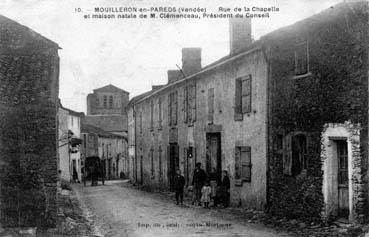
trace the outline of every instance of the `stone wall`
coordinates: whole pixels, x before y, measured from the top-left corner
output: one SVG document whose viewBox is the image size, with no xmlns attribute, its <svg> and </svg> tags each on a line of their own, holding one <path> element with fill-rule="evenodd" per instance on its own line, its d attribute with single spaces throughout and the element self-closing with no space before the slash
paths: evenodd
<svg viewBox="0 0 369 237">
<path fill-rule="evenodd" d="M 368 90 L 367 27 L 368 18 L 367 13 L 367 3 L 343 3 L 314 16 L 268 35 L 263 38 L 268 53 L 271 66 L 270 127 L 270 166 L 270 180 L 269 197 L 270 211 L 274 214 L 291 218 L 308 219 L 320 219 L 323 206 L 322 184 L 321 137 L 325 124 L 332 123 L 344 123 L 349 120 L 354 124 L 363 124 L 360 130 L 360 160 L 355 162 L 360 169 L 359 175 L 362 185 L 366 185 L 367 159 Z M 307 153 L 308 161 L 308 168 L 304 174 L 293 177 L 283 174 L 283 151 L 278 147 L 282 137 L 293 131 L 302 131 L 310 134 L 310 142 Z M 298 42 L 308 40 L 309 70 L 308 74 L 296 78 L 294 69 L 295 63 L 295 48 Z M 366 208 L 366 194 L 357 193 L 362 201 L 354 206 L 360 214 Z"/>
<path fill-rule="evenodd" d="M 59 67 L 58 46 L 49 40 L 21 25 L 4 17 L 0 16 L 0 145 L 0 221 L 2 226 L 14 227 L 21 226 L 54 227 L 56 223 L 57 211 L 56 205 L 57 161 L 57 108 Z"/>
</svg>

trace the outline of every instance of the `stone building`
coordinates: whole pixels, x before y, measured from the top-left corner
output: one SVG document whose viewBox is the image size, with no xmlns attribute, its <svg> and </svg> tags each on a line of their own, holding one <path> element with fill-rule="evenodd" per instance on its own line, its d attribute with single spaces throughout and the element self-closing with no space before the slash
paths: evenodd
<svg viewBox="0 0 369 237">
<path fill-rule="evenodd" d="M 73 180 L 73 174 L 74 170 L 77 172 L 78 180 L 81 181 L 81 156 L 80 152 L 81 136 L 81 119 L 84 115 L 84 113 L 71 110 L 62 106 L 62 105 L 59 101 L 58 118 L 58 122 L 59 144 L 58 152 L 59 158 L 58 170 L 61 171 L 60 177 L 64 180 L 69 181 Z"/>
<path fill-rule="evenodd" d="M 290 26 L 280 29 L 261 38 L 262 43 L 267 53 L 270 66 L 269 75 L 270 93 L 269 106 L 269 166 L 270 172 L 269 195 L 270 211 L 275 214 L 292 218 L 329 220 L 339 218 L 346 218 L 352 221 L 364 221 L 368 211 L 368 77 L 368 4 L 364 2 L 342 3 Z"/>
<path fill-rule="evenodd" d="M 129 176 L 128 144 L 126 136 L 119 135 L 112 133 L 107 132 L 97 127 L 90 125 L 86 124 L 82 124 L 81 136 L 82 140 L 81 151 L 81 159 L 84 161 L 87 157 L 97 156 L 101 159 L 103 167 L 105 171 L 105 179 L 117 179 L 121 177 L 121 172 L 125 176 Z"/>
<path fill-rule="evenodd" d="M 127 136 L 127 115 L 126 108 L 129 102 L 129 93 L 119 88 L 112 85 L 108 85 L 101 88 L 95 89 L 92 93 L 87 96 L 87 115 L 83 119 L 83 123 L 91 125 L 100 128 L 107 132 L 109 132 L 120 135 Z"/>
<path fill-rule="evenodd" d="M 141 185 L 158 188 L 171 188 L 176 168 L 181 169 L 185 177 L 186 185 L 191 185 L 195 163 L 201 162 L 204 169 L 209 173 L 215 170 L 220 180 L 221 170 L 226 170 L 230 173 L 231 185 L 231 204 L 262 209 L 266 203 L 267 131 L 267 87 L 268 67 L 262 48 L 257 45 L 251 46 L 251 20 L 231 20 L 230 25 L 230 40 L 231 50 L 230 54 L 205 67 L 201 67 L 201 48 L 183 48 L 182 53 L 182 70 L 168 70 L 168 84 L 154 89 L 131 100 L 128 111 L 129 138 L 135 140 L 129 143 L 133 160 L 133 179 Z"/>
<path fill-rule="evenodd" d="M 245 22 L 230 22 L 231 50 L 229 55 L 203 68 L 198 66 L 186 74 L 187 56 L 191 54 L 192 66 L 201 61 L 199 49 L 184 50 L 182 71 L 168 71 L 168 86 L 148 92 L 131 103 L 128 112 L 129 133 L 134 133 L 134 141 L 129 143 L 134 161 L 133 169 L 135 181 L 144 185 L 159 187 L 170 187 L 173 173 L 177 167 L 183 170 L 188 185 L 190 183 L 194 162 L 201 161 L 208 172 L 212 168 L 229 170 L 231 178 L 231 203 L 261 209 L 266 203 L 267 210 L 275 215 L 306 220 L 327 221 L 343 217 L 353 222 L 361 222 L 366 219 L 368 210 L 368 19 L 368 2 L 356 2 L 342 3 L 287 27 L 282 28 L 268 34 L 253 42 L 248 38 L 250 31 L 244 27 Z"/>
<path fill-rule="evenodd" d="M 57 188 L 57 142 L 58 138 L 57 121 L 59 78 L 59 58 L 58 54 L 59 46 L 55 43 L 26 27 L 3 16 L 0 16 L 0 143 L 0 227 L 36 226 L 41 227 L 55 227 L 57 216 L 56 198 Z"/>
</svg>

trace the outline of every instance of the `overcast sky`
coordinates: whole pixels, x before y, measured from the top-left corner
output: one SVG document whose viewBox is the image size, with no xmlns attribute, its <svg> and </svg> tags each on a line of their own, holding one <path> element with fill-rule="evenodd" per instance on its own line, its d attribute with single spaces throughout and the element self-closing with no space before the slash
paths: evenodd
<svg viewBox="0 0 369 237">
<path fill-rule="evenodd" d="M 257 1 L 245 0 L 226 0 L 222 1 L 214 0 L 181 0 L 150 0 L 43 0 L 0 0 L 0 14 L 10 18 L 32 29 L 59 44 L 63 48 L 59 51 L 60 59 L 60 87 L 59 96 L 64 106 L 77 111 L 86 112 L 86 96 L 94 89 L 108 84 L 112 84 L 130 92 L 130 98 L 151 89 L 151 85 L 163 84 L 167 83 L 167 70 L 176 68 L 176 64 L 181 65 L 181 48 L 186 47 L 202 47 L 202 65 L 205 66 L 229 53 L 229 36 L 227 20 L 175 20 L 159 19 L 143 20 L 139 19 L 133 20 L 84 20 L 81 13 L 75 13 L 75 8 L 81 7 L 83 12 L 96 7 L 129 6 L 169 6 L 206 7 L 210 10 L 215 9 L 221 6 L 233 8 L 237 6 L 244 7 L 256 6 L 265 7 L 277 6 L 281 11 L 271 14 L 271 18 L 256 19 L 252 21 L 252 33 L 255 39 L 271 31 L 290 24 L 319 12 L 343 0 L 261 0 Z"/>
</svg>

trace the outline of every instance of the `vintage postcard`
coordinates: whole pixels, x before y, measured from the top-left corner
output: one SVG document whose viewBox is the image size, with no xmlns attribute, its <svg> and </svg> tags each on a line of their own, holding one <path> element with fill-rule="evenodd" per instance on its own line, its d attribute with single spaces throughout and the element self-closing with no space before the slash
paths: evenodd
<svg viewBox="0 0 369 237">
<path fill-rule="evenodd" d="M 369 87 L 369 56 L 368 19 L 369 9 L 367 1 L 345 0 L 188 0 L 1 0 L 0 5 L 0 236 L 367 236 L 369 205 L 369 147 L 368 143 Z"/>
</svg>

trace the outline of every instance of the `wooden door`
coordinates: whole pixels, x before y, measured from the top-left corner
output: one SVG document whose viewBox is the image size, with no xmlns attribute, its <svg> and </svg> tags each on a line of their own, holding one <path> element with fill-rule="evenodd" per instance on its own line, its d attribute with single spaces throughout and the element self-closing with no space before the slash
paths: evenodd
<svg viewBox="0 0 369 237">
<path fill-rule="evenodd" d="M 341 140 L 343 141 L 336 141 L 337 147 L 338 170 L 338 215 L 341 217 L 348 218 L 349 212 L 349 202 L 348 181 L 348 156 L 347 141 Z"/>
<path fill-rule="evenodd" d="M 168 162 L 169 160 L 168 169 L 168 178 L 171 191 L 172 190 L 174 189 L 173 184 L 174 186 L 174 179 L 176 172 L 177 169 L 179 169 L 179 148 L 178 144 L 174 143 L 169 145 L 169 157 Z"/>
<path fill-rule="evenodd" d="M 220 133 L 211 133 L 207 134 L 207 151 L 206 170 L 208 174 L 213 172 L 213 169 L 215 169 L 219 177 L 221 176 L 221 150 Z"/>
</svg>

